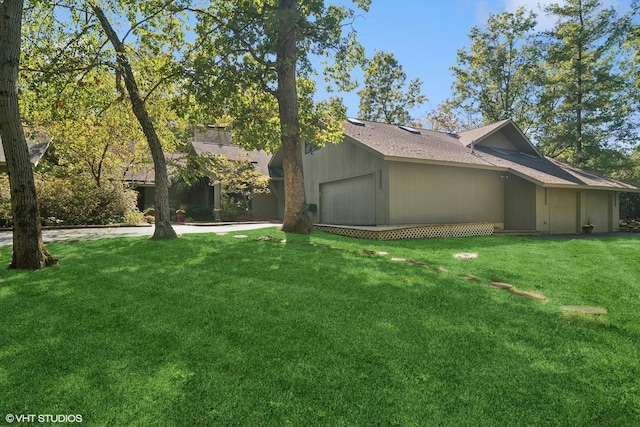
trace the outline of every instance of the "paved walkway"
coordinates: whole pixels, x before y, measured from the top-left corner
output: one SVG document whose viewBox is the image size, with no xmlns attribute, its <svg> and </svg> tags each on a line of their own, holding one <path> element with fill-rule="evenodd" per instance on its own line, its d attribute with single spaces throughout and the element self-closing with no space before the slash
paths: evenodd
<svg viewBox="0 0 640 427">
<path fill-rule="evenodd" d="M 52 242 L 86 240 L 117 237 L 151 236 L 154 230 L 154 226 L 122 227 L 90 227 L 59 229 L 44 229 L 42 233 L 44 242 L 47 243 Z M 177 234 L 201 233 L 224 233 L 272 227 L 277 227 L 281 224 L 267 223 L 224 223 L 226 224 L 206 225 L 172 225 Z M 0 231 L 0 246 L 12 245 L 12 231 Z"/>
<path fill-rule="evenodd" d="M 605 233 L 593 233 L 585 234 L 587 233 L 575 234 L 562 234 L 558 235 L 548 234 L 541 234 L 532 236 L 532 237 L 541 239 L 556 240 L 584 239 L 616 238 L 640 238 L 640 233 L 622 232 L 609 232 Z"/>
</svg>

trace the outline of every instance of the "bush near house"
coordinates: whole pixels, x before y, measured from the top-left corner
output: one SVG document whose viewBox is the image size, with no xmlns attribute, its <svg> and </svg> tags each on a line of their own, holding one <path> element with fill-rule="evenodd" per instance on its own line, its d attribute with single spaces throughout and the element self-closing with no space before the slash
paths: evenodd
<svg viewBox="0 0 640 427">
<path fill-rule="evenodd" d="M 8 178 L 6 174 L 0 174 L 0 227 L 7 227 L 11 226 L 12 220 L 11 205 L 9 185 Z"/>
<path fill-rule="evenodd" d="M 55 177 L 49 175 L 45 176 L 36 174 L 36 184 L 41 215 L 42 219 L 54 218 L 67 225 L 74 224 L 99 225 L 114 223 L 122 223 L 127 214 L 137 210 L 136 205 L 137 196 L 134 191 L 126 188 L 119 182 L 105 182 L 99 187 L 88 177 L 79 176 L 72 179 Z"/>
<path fill-rule="evenodd" d="M 132 218 L 132 213 L 137 212 L 136 203 L 136 192 L 123 187 L 121 183 L 106 181 L 99 188 L 93 179 L 87 176 L 79 175 L 72 178 L 58 177 L 51 174 L 36 173 L 34 177 L 38 196 L 39 207 L 43 225 L 100 225 L 125 222 L 125 218 Z M 10 227 L 12 223 L 11 203 L 8 180 L 7 176 L 0 176 L 0 227 Z"/>
<path fill-rule="evenodd" d="M 212 210 L 206 206 L 201 205 L 197 204 L 187 204 L 185 207 L 187 217 L 195 221 L 210 221 L 214 219 Z"/>
</svg>

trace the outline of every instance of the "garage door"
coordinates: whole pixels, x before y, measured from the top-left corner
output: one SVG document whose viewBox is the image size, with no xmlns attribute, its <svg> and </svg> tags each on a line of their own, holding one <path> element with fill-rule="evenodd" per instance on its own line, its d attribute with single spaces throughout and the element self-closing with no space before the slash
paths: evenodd
<svg viewBox="0 0 640 427">
<path fill-rule="evenodd" d="M 375 225 L 374 178 L 373 174 L 367 175 L 325 183 L 320 185 L 320 222 L 327 224 L 356 225 Z"/>
</svg>

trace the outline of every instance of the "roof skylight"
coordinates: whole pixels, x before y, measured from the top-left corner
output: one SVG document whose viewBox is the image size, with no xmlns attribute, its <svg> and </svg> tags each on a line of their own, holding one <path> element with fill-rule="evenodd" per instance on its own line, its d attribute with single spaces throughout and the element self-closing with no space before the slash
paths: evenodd
<svg viewBox="0 0 640 427">
<path fill-rule="evenodd" d="M 363 121 L 353 118 L 348 118 L 347 121 L 352 124 L 358 126 L 365 126 L 365 124 Z"/>
<path fill-rule="evenodd" d="M 413 134 L 420 134 L 422 133 L 418 130 L 412 127 L 408 126 L 397 126 L 401 129 L 404 130 Z"/>
</svg>

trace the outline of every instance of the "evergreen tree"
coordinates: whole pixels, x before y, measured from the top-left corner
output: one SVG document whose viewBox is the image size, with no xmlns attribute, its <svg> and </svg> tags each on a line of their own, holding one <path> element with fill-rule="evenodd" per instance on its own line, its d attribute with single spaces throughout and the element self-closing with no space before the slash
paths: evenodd
<svg viewBox="0 0 640 427">
<path fill-rule="evenodd" d="M 581 166 L 603 170 L 611 149 L 619 148 L 624 144 L 634 144 L 635 137 L 632 104 L 630 94 L 631 84 L 625 72 L 627 58 L 622 46 L 629 29 L 631 14 L 620 17 L 613 8 L 603 8 L 601 0 L 568 0 L 563 4 L 554 4 L 547 7 L 546 11 L 558 19 L 552 30 L 545 33 L 545 79 L 543 93 L 537 108 L 538 128 L 534 137 L 543 151 L 547 154 Z"/>
</svg>

